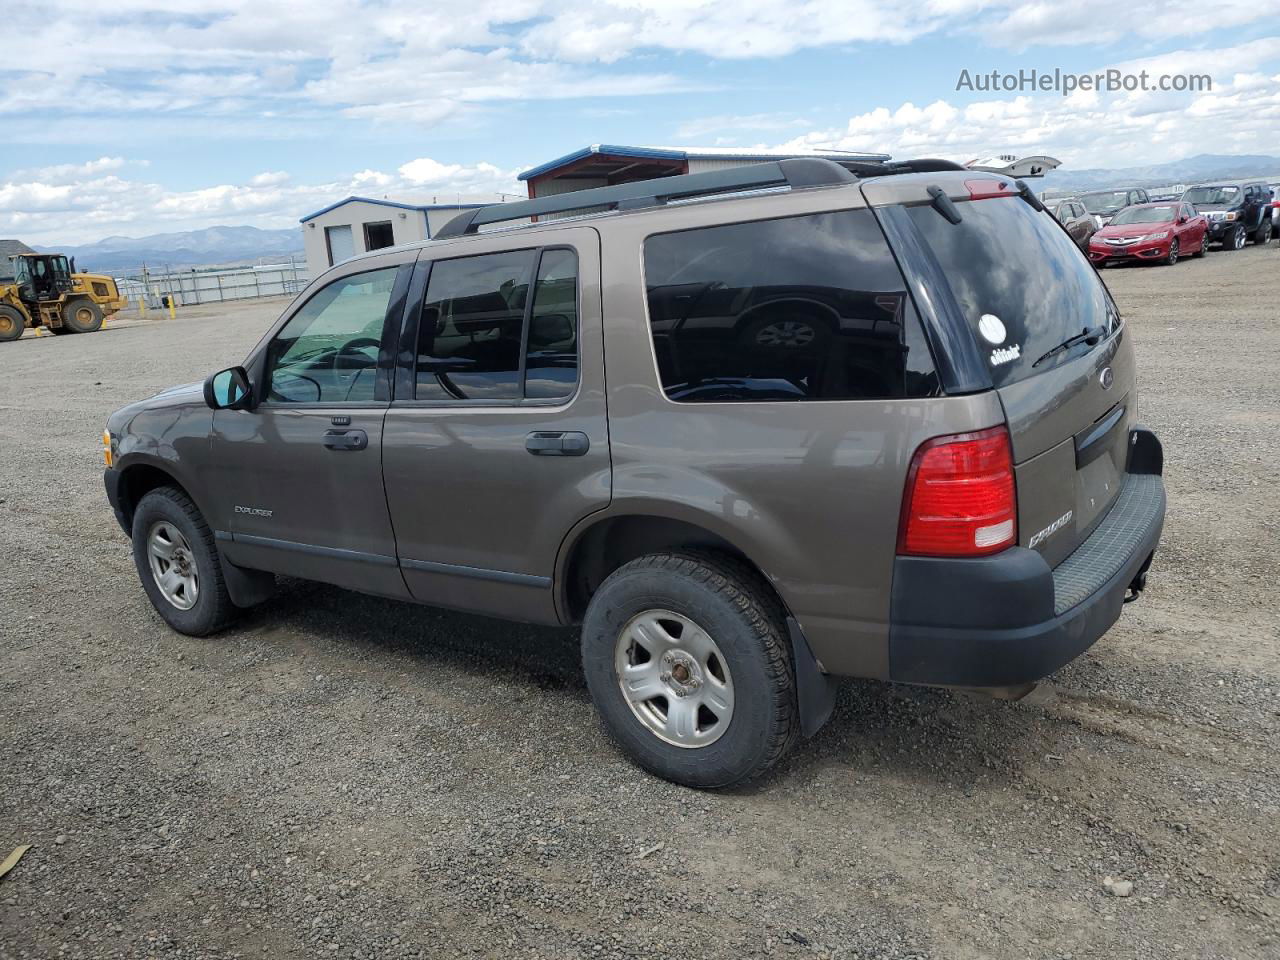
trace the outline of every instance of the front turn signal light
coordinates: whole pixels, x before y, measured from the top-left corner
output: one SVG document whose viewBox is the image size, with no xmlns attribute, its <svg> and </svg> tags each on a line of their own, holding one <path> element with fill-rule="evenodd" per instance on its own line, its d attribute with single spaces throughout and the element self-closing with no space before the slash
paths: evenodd
<svg viewBox="0 0 1280 960">
<path fill-rule="evenodd" d="M 103 451 L 103 456 L 105 465 L 108 469 L 113 468 L 113 453 L 112 449 L 111 436 L 109 430 L 104 430 L 102 435 Z"/>
</svg>

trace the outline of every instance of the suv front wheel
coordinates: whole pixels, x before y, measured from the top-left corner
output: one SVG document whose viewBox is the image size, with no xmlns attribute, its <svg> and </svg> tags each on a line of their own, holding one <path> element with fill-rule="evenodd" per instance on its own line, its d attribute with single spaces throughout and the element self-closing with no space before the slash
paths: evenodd
<svg viewBox="0 0 1280 960">
<path fill-rule="evenodd" d="M 785 619 L 781 606 L 761 578 L 745 564 L 717 555 L 675 553 L 644 556 L 625 564 L 609 576 L 593 596 L 584 620 L 582 642 L 584 670 L 593 700 L 612 739 L 640 766 L 665 779 L 695 788 L 727 787 L 760 775 L 783 757 L 797 738 L 799 723 Z"/>
<path fill-rule="evenodd" d="M 132 527 L 132 546 L 136 568 L 143 587 L 156 610 L 173 629 L 190 636 L 206 636 L 226 626 L 238 612 L 228 594 L 212 533 L 200 512 L 185 493 L 173 487 L 159 487 L 147 493 L 135 508 Z"/>
</svg>

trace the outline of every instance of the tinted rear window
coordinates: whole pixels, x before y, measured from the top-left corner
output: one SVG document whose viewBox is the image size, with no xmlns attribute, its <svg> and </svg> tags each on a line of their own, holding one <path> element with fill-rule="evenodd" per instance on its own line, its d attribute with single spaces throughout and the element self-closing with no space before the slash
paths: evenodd
<svg viewBox="0 0 1280 960">
<path fill-rule="evenodd" d="M 856 210 L 710 227 L 649 237 L 644 254 L 650 325 L 663 389 L 669 398 L 680 402 L 712 402 L 865 399 L 932 395 L 937 392 L 937 378 L 902 276 L 870 211 Z"/>
<path fill-rule="evenodd" d="M 1103 284 L 1072 238 L 1046 213 L 1041 213 L 1017 196 L 957 202 L 963 222 L 953 225 L 929 205 L 908 208 L 908 213 L 939 261 L 953 294 L 969 324 L 997 386 L 1015 382 L 1033 374 L 1032 365 L 1041 355 L 1085 328 L 1112 326 L 1110 301 Z M 1034 373 L 1079 355 L 1081 347 L 1046 360 Z"/>
</svg>

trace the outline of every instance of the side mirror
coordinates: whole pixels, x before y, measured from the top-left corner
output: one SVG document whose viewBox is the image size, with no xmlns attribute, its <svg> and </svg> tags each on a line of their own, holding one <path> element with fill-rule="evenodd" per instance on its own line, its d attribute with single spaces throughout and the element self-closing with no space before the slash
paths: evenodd
<svg viewBox="0 0 1280 960">
<path fill-rule="evenodd" d="M 206 404 L 213 409 L 247 409 L 250 405 L 252 397 L 247 374 L 243 367 L 232 367 L 216 373 L 207 378 L 204 383 L 204 396 Z"/>
<path fill-rule="evenodd" d="M 1182 224 L 1186 223 L 1188 219 L 1185 215 L 1178 216 L 1177 223 Z"/>
</svg>

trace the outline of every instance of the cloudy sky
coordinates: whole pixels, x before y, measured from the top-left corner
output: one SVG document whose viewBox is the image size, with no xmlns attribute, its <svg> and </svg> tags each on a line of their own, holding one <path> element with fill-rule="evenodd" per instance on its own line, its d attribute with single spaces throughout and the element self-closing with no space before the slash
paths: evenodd
<svg viewBox="0 0 1280 960">
<path fill-rule="evenodd" d="M 721 0 L 411 0 L 111 0 L 6 0 L 6 35 L 23 37 L 0 57 L 0 236 L 53 245 L 226 224 L 289 227 L 302 215 L 350 194 L 380 196 L 520 192 L 519 171 L 594 142 L 646 145 L 813 145 L 966 159 L 1003 152 L 1053 154 L 1073 167 L 1139 165 L 1207 152 L 1280 154 L 1280 0 L 1132 0 L 1120 6 L 1110 0 L 936 0 L 907 6 L 896 0 Z M 1211 92 L 1075 93 L 957 90 L 959 76 L 1036 69 L 1089 73 L 1114 67 L 1129 72 L 1210 74 Z"/>
</svg>

